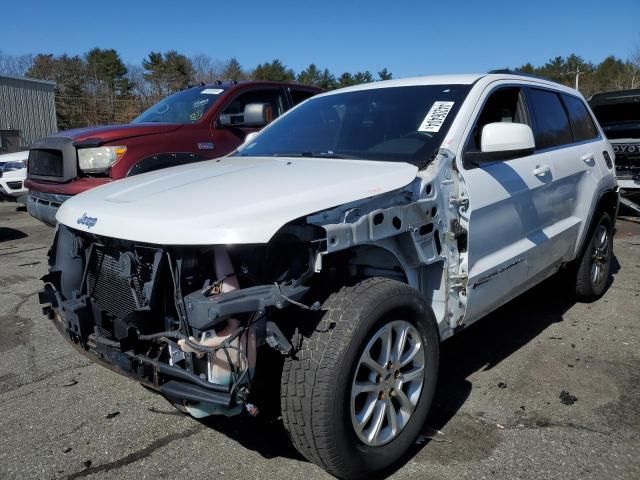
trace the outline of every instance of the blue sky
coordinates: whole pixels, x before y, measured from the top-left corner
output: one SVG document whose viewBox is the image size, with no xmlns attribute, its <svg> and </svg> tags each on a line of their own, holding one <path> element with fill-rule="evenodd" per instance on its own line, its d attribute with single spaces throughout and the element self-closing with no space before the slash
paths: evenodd
<svg viewBox="0 0 640 480">
<path fill-rule="evenodd" d="M 555 56 L 573 52 L 596 63 L 611 54 L 627 59 L 640 44 L 640 0 L 565 0 L 503 1 L 479 0 L 423 1 L 333 0 L 310 2 L 285 0 L 259 1 L 248 0 L 199 2 L 118 0 L 96 1 L 6 1 L 0 10 L 0 50 L 12 54 L 34 53 L 81 54 L 94 47 L 115 48 L 127 63 L 138 63 L 151 51 L 175 49 L 188 55 L 204 53 L 221 60 L 235 55 L 246 69 L 278 57 L 297 72 L 313 62 L 338 74 L 344 71 L 368 70 L 375 72 L 386 66 L 397 77 L 436 73 L 481 72 L 494 68 L 515 67 L 529 61 L 537 65 Z"/>
</svg>

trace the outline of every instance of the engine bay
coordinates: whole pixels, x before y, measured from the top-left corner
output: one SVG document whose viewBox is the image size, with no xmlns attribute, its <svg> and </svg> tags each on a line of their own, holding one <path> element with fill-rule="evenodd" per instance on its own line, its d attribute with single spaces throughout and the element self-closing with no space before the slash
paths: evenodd
<svg viewBox="0 0 640 480">
<path fill-rule="evenodd" d="M 277 312 L 292 304 L 311 309 L 299 301 L 308 290 L 315 251 L 319 245 L 300 238 L 301 230 L 312 236 L 316 227 L 283 231 L 275 241 L 261 245 L 186 247 L 161 247 L 96 236 L 71 229 L 61 225 L 50 253 L 50 273 L 45 277 L 46 286 L 40 302 L 50 304 L 45 311 L 59 329 L 79 349 L 101 363 L 137 380 L 187 408 L 192 415 L 235 414 L 244 406 L 249 410 L 256 408 L 248 402 L 259 347 L 272 348 L 283 354 L 289 354 L 293 347 L 277 325 Z"/>
</svg>

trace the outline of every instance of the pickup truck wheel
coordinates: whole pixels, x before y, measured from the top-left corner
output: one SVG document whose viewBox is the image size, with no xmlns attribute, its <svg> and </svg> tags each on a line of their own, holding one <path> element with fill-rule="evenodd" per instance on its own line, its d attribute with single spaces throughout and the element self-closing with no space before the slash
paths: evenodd
<svg viewBox="0 0 640 480">
<path fill-rule="evenodd" d="M 308 459 L 339 478 L 361 478 L 385 470 L 402 458 L 420 432 L 432 401 L 438 373 L 439 339 L 436 321 L 430 308 L 420 293 L 405 284 L 385 278 L 371 278 L 350 287 L 344 287 L 329 297 L 324 306 L 325 312 L 315 329 L 303 338 L 300 350 L 285 361 L 281 386 L 281 406 L 283 421 L 294 446 Z"/>
<path fill-rule="evenodd" d="M 613 231 L 611 218 L 608 213 L 603 213 L 594 230 L 581 258 L 577 268 L 576 279 L 576 295 L 578 300 L 587 302 L 596 300 L 603 294 L 608 283 L 611 266 L 613 250 L 613 245 L 612 236 Z"/>
</svg>

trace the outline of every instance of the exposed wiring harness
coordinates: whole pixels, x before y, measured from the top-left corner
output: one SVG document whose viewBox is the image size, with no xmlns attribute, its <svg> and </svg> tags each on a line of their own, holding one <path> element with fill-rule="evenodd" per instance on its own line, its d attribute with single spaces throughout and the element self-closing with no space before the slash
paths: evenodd
<svg viewBox="0 0 640 480">
<path fill-rule="evenodd" d="M 167 331 L 138 335 L 138 339 L 142 341 L 153 341 L 166 339 L 181 340 L 192 349 L 200 353 L 214 355 L 221 350 L 223 351 L 230 368 L 233 380 L 230 392 L 234 393 L 247 377 L 250 385 L 252 381 L 249 365 L 249 358 L 247 353 L 249 346 L 249 338 L 248 331 L 257 321 L 259 317 L 258 313 L 254 313 L 249 321 L 244 325 L 237 328 L 219 345 L 212 347 L 194 341 L 179 330 Z M 231 343 L 242 336 L 246 331 L 244 350 Z M 237 363 L 232 360 L 229 350 L 235 350 L 238 355 Z M 104 338 L 113 346 L 119 346 L 118 343 Z M 247 366 L 239 373 L 239 367 L 243 364 Z"/>
</svg>

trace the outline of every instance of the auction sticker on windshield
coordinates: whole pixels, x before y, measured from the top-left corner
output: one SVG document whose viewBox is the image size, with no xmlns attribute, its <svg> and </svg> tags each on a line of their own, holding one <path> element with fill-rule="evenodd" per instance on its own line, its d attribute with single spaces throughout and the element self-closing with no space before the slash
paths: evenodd
<svg viewBox="0 0 640 480">
<path fill-rule="evenodd" d="M 442 126 L 444 122 L 455 102 L 451 101 L 436 101 L 431 108 L 420 125 L 417 131 L 422 132 L 438 132 Z"/>
</svg>

